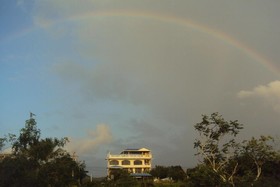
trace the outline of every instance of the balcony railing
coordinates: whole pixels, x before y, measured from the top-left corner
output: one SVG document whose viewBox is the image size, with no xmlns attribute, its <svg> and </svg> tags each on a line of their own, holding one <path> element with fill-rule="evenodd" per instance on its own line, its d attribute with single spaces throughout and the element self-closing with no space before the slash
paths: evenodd
<svg viewBox="0 0 280 187">
<path fill-rule="evenodd" d="M 117 155 L 109 154 L 108 153 L 107 158 L 150 158 L 153 156 L 150 154 L 143 154 L 145 155 L 139 154 L 119 154 Z"/>
<path fill-rule="evenodd" d="M 150 168 L 153 166 L 151 165 L 117 165 L 118 166 L 116 167 L 127 168 Z M 116 166 L 116 165 L 107 165 L 107 168 L 115 168 Z"/>
</svg>

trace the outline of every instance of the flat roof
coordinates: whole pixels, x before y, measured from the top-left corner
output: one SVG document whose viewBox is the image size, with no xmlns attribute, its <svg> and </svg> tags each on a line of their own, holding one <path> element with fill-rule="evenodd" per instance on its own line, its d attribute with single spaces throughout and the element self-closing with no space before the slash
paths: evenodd
<svg viewBox="0 0 280 187">
<path fill-rule="evenodd" d="M 128 148 L 123 151 L 151 151 L 149 149 L 143 148 Z"/>
</svg>

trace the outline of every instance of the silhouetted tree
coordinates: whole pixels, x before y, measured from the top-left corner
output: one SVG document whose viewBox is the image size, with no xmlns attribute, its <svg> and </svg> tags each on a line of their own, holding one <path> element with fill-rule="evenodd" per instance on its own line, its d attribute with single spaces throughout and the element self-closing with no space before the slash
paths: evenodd
<svg viewBox="0 0 280 187">
<path fill-rule="evenodd" d="M 162 166 L 156 165 L 155 168 L 153 168 L 150 172 L 150 174 L 154 177 L 161 179 L 169 177 L 168 176 L 168 168 L 164 166 Z"/>
<path fill-rule="evenodd" d="M 113 179 L 109 181 L 108 186 L 116 186 L 129 187 L 136 186 L 137 182 L 134 178 L 130 176 L 130 175 L 126 170 L 120 169 L 116 169 L 112 171 L 111 174 L 113 177 Z"/>
<path fill-rule="evenodd" d="M 272 144 L 274 140 L 271 136 L 260 136 L 260 138 L 252 138 L 239 143 L 235 142 L 235 137 L 243 127 L 243 125 L 239 124 L 237 120 L 227 122 L 222 116 L 217 113 L 214 113 L 209 116 L 203 114 L 202 122 L 196 124 L 195 128 L 199 133 L 199 138 L 194 141 L 194 146 L 197 150 L 197 155 L 202 159 L 200 165 L 188 171 L 188 183 L 194 186 L 243 186 L 275 186 L 275 184 L 279 183 L 279 169 L 276 167 L 272 167 L 273 164 L 277 165 L 280 161 L 279 151 L 275 150 Z"/>
<path fill-rule="evenodd" d="M 18 138 L 14 135 L 9 135 L 9 139 L 1 139 L 1 142 L 9 140 L 12 145 L 12 155 L 0 162 L 0 186 L 43 186 L 67 186 L 71 184 L 79 184 L 82 178 L 86 176 L 85 164 L 74 161 L 70 156 L 68 152 L 63 149 L 64 145 L 68 142 L 68 138 L 57 139 L 59 138 L 49 138 L 41 139 L 41 131 L 37 128 L 36 121 L 31 114 L 30 119 L 26 120 L 25 127 L 21 129 Z"/>
<path fill-rule="evenodd" d="M 199 164 L 199 165 L 193 168 L 187 170 L 187 186 L 194 187 L 218 187 L 225 185 L 225 184 L 219 176 L 210 168 L 204 164 Z"/>
<path fill-rule="evenodd" d="M 197 150 L 197 155 L 204 159 L 201 161 L 207 165 L 213 172 L 221 178 L 224 183 L 231 183 L 234 187 L 234 176 L 236 173 L 238 165 L 238 162 L 235 162 L 235 159 L 238 149 L 237 149 L 239 145 L 235 142 L 235 137 L 243 127 L 241 123 L 240 125 L 237 120 L 233 121 L 226 121 L 222 116 L 217 113 L 214 113 L 209 116 L 203 114 L 202 122 L 195 124 L 195 130 L 199 132 L 199 139 L 195 139 L 194 146 Z"/>
<path fill-rule="evenodd" d="M 182 168 L 181 166 L 170 166 L 168 169 L 168 177 L 172 178 L 175 181 L 183 181 L 185 179 L 186 175 L 186 174 Z"/>
<path fill-rule="evenodd" d="M 240 152 L 238 156 L 238 161 L 243 164 L 241 164 L 238 170 L 238 174 L 241 181 L 247 181 L 247 183 L 253 186 L 253 185 L 258 183 L 258 181 L 262 180 L 262 174 L 265 172 L 275 172 L 272 167 L 268 169 L 269 162 L 271 167 L 271 163 L 273 163 L 277 164 L 279 161 L 279 153 L 275 150 L 274 149 L 272 143 L 275 140 L 270 136 L 260 136 L 259 140 L 253 137 L 249 140 L 244 140 L 240 149 Z M 263 171 L 264 167 L 265 168 L 267 169 Z"/>
</svg>

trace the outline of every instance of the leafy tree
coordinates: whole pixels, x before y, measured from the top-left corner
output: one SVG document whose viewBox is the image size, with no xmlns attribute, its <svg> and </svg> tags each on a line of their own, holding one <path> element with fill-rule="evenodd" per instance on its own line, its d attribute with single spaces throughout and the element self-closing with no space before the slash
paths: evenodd
<svg viewBox="0 0 280 187">
<path fill-rule="evenodd" d="M 1 150 L 6 148 L 8 147 L 5 147 L 7 143 L 12 142 L 15 140 L 16 136 L 13 134 L 8 133 L 10 134 L 3 136 L 5 137 L 0 138 L 0 151 L 3 151 Z"/>
<path fill-rule="evenodd" d="M 238 121 L 226 121 L 222 116 L 217 113 L 214 113 L 209 116 L 203 114 L 202 122 L 196 124 L 195 128 L 199 133 L 199 138 L 194 141 L 194 146 L 197 150 L 197 155 L 202 159 L 200 165 L 189 171 L 188 177 L 188 182 L 194 186 L 245 186 L 277 186 L 280 181 L 280 174 L 279 170 L 280 156 L 279 151 L 275 150 L 274 142 L 274 138 L 270 136 L 260 136 L 258 139 L 253 137 L 249 140 L 245 140 L 240 143 L 236 143 L 235 139 L 241 129 L 243 129 L 243 125 L 239 124 Z"/>
<path fill-rule="evenodd" d="M 187 172 L 187 186 L 194 187 L 213 187 L 222 186 L 223 182 L 219 176 L 210 168 L 204 164 L 200 164 L 194 168 L 188 169 Z"/>
<path fill-rule="evenodd" d="M 227 121 L 218 113 L 214 113 L 209 116 L 205 115 L 202 116 L 202 122 L 196 124 L 195 129 L 199 134 L 199 139 L 195 139 L 194 146 L 197 150 L 197 155 L 202 158 L 201 162 L 205 164 L 209 169 L 213 171 L 215 175 L 219 176 L 223 183 L 228 183 L 234 186 L 234 177 L 236 173 L 238 165 L 238 162 L 235 161 L 235 159 L 238 149 L 237 149 L 239 145 L 235 142 L 235 137 L 243 127 L 237 120 L 233 121 Z"/>
<path fill-rule="evenodd" d="M 150 172 L 150 174 L 154 177 L 161 179 L 169 177 L 176 181 L 183 181 L 185 179 L 186 175 L 186 174 L 182 168 L 181 166 L 171 166 L 165 167 L 167 166 L 162 166 L 156 165 Z"/>
<path fill-rule="evenodd" d="M 169 177 L 168 176 L 168 168 L 164 166 L 162 166 L 156 165 L 155 168 L 153 168 L 150 172 L 150 174 L 154 177 L 161 179 Z"/>
<path fill-rule="evenodd" d="M 78 180 L 80 184 L 80 180 L 86 176 L 85 173 L 80 171 L 84 171 L 84 167 L 86 167 L 82 164 L 77 164 L 69 155 L 65 155 L 61 157 L 54 160 L 43 165 L 39 171 L 38 176 L 39 181 L 42 186 L 46 186 L 49 185 L 55 187 L 66 186 L 70 184 L 76 184 Z"/>
<path fill-rule="evenodd" d="M 13 144 L 14 155 L 15 154 L 23 154 L 23 155 L 28 157 L 31 156 L 29 150 L 30 149 L 34 146 L 36 146 L 39 142 L 40 134 L 41 134 L 39 129 L 37 129 L 36 122 L 34 118 L 30 118 L 29 120 L 26 120 L 25 127 L 20 130 L 20 134 L 18 138 Z"/>
<path fill-rule="evenodd" d="M 279 155 L 277 151 L 275 151 L 272 144 L 271 143 L 275 140 L 270 136 L 262 136 L 258 139 L 257 139 L 253 137 L 249 140 L 244 140 L 243 143 L 240 153 L 239 158 L 242 162 L 242 165 L 240 169 L 239 174 L 242 173 L 242 177 L 247 179 L 247 181 L 251 183 L 251 185 L 260 179 L 264 167 L 266 163 L 270 163 L 275 162 L 279 159 Z"/>
<path fill-rule="evenodd" d="M 175 181 L 180 181 L 178 180 L 183 181 L 185 179 L 186 175 L 186 174 L 182 168 L 181 166 L 170 166 L 168 169 L 168 177 L 172 178 Z"/>
<path fill-rule="evenodd" d="M 279 186 L 280 182 L 280 157 L 279 152 L 277 156 L 274 160 L 265 162 L 262 169 L 262 174 L 261 178 L 257 181 L 256 182 L 255 186 L 257 186 L 259 184 L 260 184 L 259 186 Z"/>
<path fill-rule="evenodd" d="M 21 156 L 17 156 L 19 157 L 8 157 L 3 160 L 0 164 L 0 186 L 11 186 L 15 187 L 28 186 L 37 186 L 36 179 L 36 170 L 38 167 L 37 163 L 27 159 L 28 158 Z"/>
<path fill-rule="evenodd" d="M 0 152 L 5 145 L 6 138 L 0 138 Z"/>
<path fill-rule="evenodd" d="M 114 176 L 112 180 L 106 185 L 111 186 L 118 186 L 127 187 L 136 186 L 137 182 L 133 177 L 131 177 L 129 173 L 128 172 L 128 171 L 121 169 L 115 169 L 114 171 L 113 169 L 111 175 Z"/>
<path fill-rule="evenodd" d="M 35 119 L 30 115 L 30 119 L 26 120 L 25 127 L 21 129 L 18 138 L 14 135 L 9 135 L 9 138 L 5 138 L 5 141 L 9 140 L 11 143 L 13 152 L 12 156 L 3 160 L 0 164 L 0 186 L 15 186 L 67 186 L 71 184 L 79 184 L 82 178 L 86 176 L 85 165 L 84 163 L 78 163 L 71 158 L 68 152 L 63 149 L 64 145 L 68 142 L 68 138 L 57 139 L 59 138 L 49 138 L 41 139 L 41 131 L 37 127 Z"/>
</svg>

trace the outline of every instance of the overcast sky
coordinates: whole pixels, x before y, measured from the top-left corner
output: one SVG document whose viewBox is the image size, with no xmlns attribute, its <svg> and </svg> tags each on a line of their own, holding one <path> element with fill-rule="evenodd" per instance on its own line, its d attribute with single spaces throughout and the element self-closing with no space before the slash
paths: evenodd
<svg viewBox="0 0 280 187">
<path fill-rule="evenodd" d="M 108 151 L 117 154 L 126 148 L 139 148 L 144 147 L 151 149 L 154 157 L 152 165 L 180 165 L 184 167 L 193 167 L 197 162 L 192 144 L 197 136 L 192 126 L 201 121 L 201 115 L 219 112 L 227 120 L 239 120 L 245 128 L 240 135 L 241 139 L 254 136 L 265 135 L 279 136 L 280 106 L 280 10 L 280 0 L 237 0 L 233 1 L 225 0 L 117 0 L 1 0 L 0 7 L 0 136 L 9 133 L 18 133 L 29 117 L 29 112 L 35 113 L 37 122 L 43 137 L 69 137 L 71 141 L 66 148 L 71 152 L 76 151 L 81 161 L 85 160 L 89 170 L 96 176 L 105 175 L 106 163 L 105 158 Z"/>
</svg>

